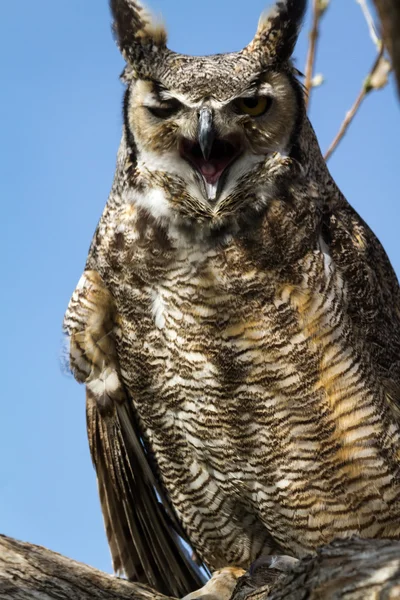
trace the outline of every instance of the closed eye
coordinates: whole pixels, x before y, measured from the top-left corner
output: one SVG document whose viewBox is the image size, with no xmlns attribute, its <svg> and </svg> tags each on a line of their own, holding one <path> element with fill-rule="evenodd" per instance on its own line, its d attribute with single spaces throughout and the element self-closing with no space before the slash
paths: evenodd
<svg viewBox="0 0 400 600">
<path fill-rule="evenodd" d="M 182 107 L 181 103 L 177 100 L 174 99 L 167 102 L 161 104 L 157 106 L 154 105 L 150 106 L 146 106 L 147 110 L 156 117 L 160 119 L 165 119 L 170 117 L 176 114 Z"/>
</svg>

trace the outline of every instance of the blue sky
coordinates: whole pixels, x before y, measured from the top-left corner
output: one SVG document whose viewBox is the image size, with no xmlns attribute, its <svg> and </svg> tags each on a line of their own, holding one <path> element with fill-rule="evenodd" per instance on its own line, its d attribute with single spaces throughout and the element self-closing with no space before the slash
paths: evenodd
<svg viewBox="0 0 400 600">
<path fill-rule="evenodd" d="M 2 2 L 0 57 L 2 75 L 0 185 L 4 226 L 1 240 L 3 261 L 1 305 L 3 340 L 1 347 L 2 383 L 0 454 L 0 532 L 45 546 L 104 570 L 111 569 L 86 438 L 83 388 L 62 372 L 59 361 L 62 340 L 61 323 L 70 296 L 85 264 L 88 247 L 111 185 L 121 129 L 121 102 L 123 89 L 118 77 L 124 65 L 111 36 L 107 0 L 21 0 L 17 2 Z M 370 94 L 341 146 L 328 165 L 344 193 L 381 239 L 395 267 L 400 273 L 400 251 L 398 247 L 399 157 L 400 110 L 392 82 L 385 90 Z M 323 148 L 329 145 L 374 59 L 375 51 L 356 0 L 334 1 L 324 21 L 317 67 L 328 80 L 312 97 L 311 118 Z M 267 0 L 203 0 L 197 3 L 180 0 L 152 0 L 149 4 L 164 15 L 170 34 L 170 48 L 184 53 L 203 54 L 241 49 L 252 38 L 260 12 L 268 5 Z M 299 69 L 304 69 L 309 14 L 295 54 Z"/>
</svg>

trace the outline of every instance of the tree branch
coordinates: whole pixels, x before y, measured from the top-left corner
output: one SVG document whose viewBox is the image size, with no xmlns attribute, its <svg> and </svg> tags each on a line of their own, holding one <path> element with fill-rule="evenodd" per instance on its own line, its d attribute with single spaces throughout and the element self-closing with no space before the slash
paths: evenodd
<svg viewBox="0 0 400 600">
<path fill-rule="evenodd" d="M 327 7 L 328 4 L 326 0 L 313 0 L 312 27 L 309 36 L 309 44 L 306 62 L 305 75 L 305 81 L 304 85 L 305 89 L 305 98 L 306 110 L 308 108 L 310 101 L 311 90 L 313 86 L 313 78 L 317 44 L 319 36 L 319 26 L 320 20 Z"/>
<path fill-rule="evenodd" d="M 38 546 L 21 542 L 0 535 L 0 600 L 34 600 L 38 598 L 45 600 L 134 600 L 168 600 L 168 598 L 141 584 L 134 584 L 122 579 L 109 575 Z"/>
<path fill-rule="evenodd" d="M 22 542 L 0 535 L 0 600 L 71 600 L 175 600 L 156 591 L 146 585 L 132 582 L 103 573 L 93 568 L 50 551 L 42 547 Z M 186 600 L 202 595 L 207 596 L 207 600 L 229 600 L 236 585 L 238 578 L 245 573 L 241 568 L 227 567 L 216 572 L 200 591 L 187 595 Z"/>
<path fill-rule="evenodd" d="M 326 152 L 324 157 L 326 161 L 329 159 L 346 133 L 349 127 L 365 98 L 373 89 L 378 89 L 386 84 L 387 80 L 387 76 L 390 70 L 390 64 L 383 58 L 384 48 L 381 43 L 380 49 L 372 67 L 366 79 L 365 79 L 361 89 L 351 109 L 347 112 L 337 134 Z"/>
<path fill-rule="evenodd" d="M 265 597 L 259 600 L 303 600 L 307 598 L 311 600 L 329 600 L 336 599 L 359 600 L 394 599 L 400 597 L 400 542 L 395 540 L 359 539 L 355 537 L 349 539 L 337 540 L 319 549 L 315 555 L 306 557 L 299 562 L 288 574 L 275 583 L 269 596 Z"/>
<path fill-rule="evenodd" d="M 396 74 L 398 90 L 400 95 L 400 4 L 399 0 L 374 0 L 374 1 L 381 23 L 383 41 L 392 59 L 392 63 Z"/>
<path fill-rule="evenodd" d="M 238 580 L 243 571 L 235 568 L 227 568 L 216 572 L 208 583 L 200 590 L 186 596 L 185 600 L 193 600 L 207 597 L 207 600 L 250 600 L 302 600 L 306 597 L 321 600 L 346 597 L 355 600 L 372 600 L 378 597 L 397 598 L 400 590 L 400 542 L 395 540 L 362 540 L 354 537 L 349 539 L 338 540 L 319 549 L 315 555 L 306 557 L 293 566 L 293 558 L 283 557 L 282 565 L 277 557 L 266 558 L 250 573 Z M 133 583 L 106 574 L 41 547 L 0 536 L 0 600 L 173 600 L 144 585 Z"/>
<path fill-rule="evenodd" d="M 381 42 L 378 37 L 374 21 L 371 14 L 367 4 L 367 0 L 356 0 L 360 7 L 362 11 L 367 24 L 370 36 L 372 41 L 378 50 L 379 52 Z"/>
</svg>

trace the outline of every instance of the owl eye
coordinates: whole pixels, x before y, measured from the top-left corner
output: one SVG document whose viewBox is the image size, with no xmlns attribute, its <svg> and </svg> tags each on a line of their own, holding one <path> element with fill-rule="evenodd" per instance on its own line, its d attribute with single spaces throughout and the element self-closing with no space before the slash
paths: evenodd
<svg viewBox="0 0 400 600">
<path fill-rule="evenodd" d="M 173 100 L 165 103 L 159 106 L 147 106 L 146 108 L 156 117 L 161 119 L 165 119 L 170 117 L 177 113 L 181 107 L 181 103 L 177 100 Z"/>
<path fill-rule="evenodd" d="M 267 96 L 261 96 L 257 97 L 240 98 L 235 101 L 235 105 L 238 111 L 238 112 L 249 115 L 255 117 L 261 116 L 266 113 L 269 109 L 272 103 L 272 98 Z"/>
</svg>

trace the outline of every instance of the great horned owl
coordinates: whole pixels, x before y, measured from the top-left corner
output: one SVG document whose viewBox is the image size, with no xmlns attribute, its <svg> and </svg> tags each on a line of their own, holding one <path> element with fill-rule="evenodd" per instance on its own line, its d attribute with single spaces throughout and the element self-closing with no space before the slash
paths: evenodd
<svg viewBox="0 0 400 600">
<path fill-rule="evenodd" d="M 184 594 L 200 583 L 179 539 L 187 539 L 200 559 L 213 570 L 230 565 L 246 568 L 259 554 L 277 552 L 299 557 L 334 538 L 354 534 L 366 537 L 400 537 L 399 421 L 400 365 L 399 286 L 388 259 L 376 237 L 343 197 L 327 169 L 304 107 L 304 93 L 291 57 L 306 4 L 305 0 L 281 0 L 261 18 L 254 40 L 240 52 L 206 57 L 188 57 L 169 51 L 165 33 L 135 0 L 111 0 L 115 34 L 126 64 L 123 132 L 113 187 L 90 248 L 86 268 L 70 302 L 64 324 L 70 339 L 70 364 L 76 379 L 86 384 L 88 433 L 114 569 L 170 594 Z"/>
</svg>

